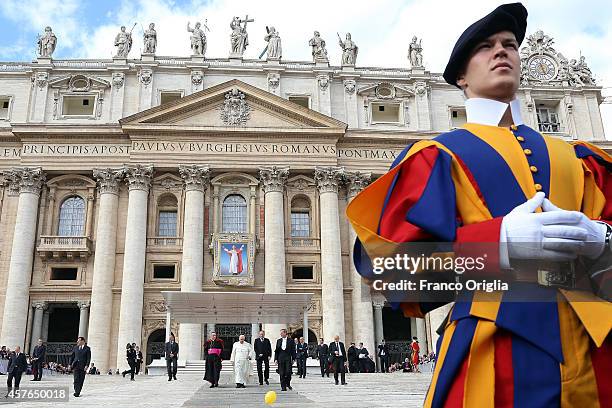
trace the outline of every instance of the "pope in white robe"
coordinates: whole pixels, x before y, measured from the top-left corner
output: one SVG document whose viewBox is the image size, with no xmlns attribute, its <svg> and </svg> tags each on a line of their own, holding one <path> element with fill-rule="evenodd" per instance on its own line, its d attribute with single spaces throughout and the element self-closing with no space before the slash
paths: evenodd
<svg viewBox="0 0 612 408">
<path fill-rule="evenodd" d="M 252 373 L 251 361 L 255 356 L 254 350 L 251 344 L 245 341 L 245 336 L 240 334 L 239 341 L 234 343 L 233 346 L 230 360 L 233 364 L 235 378 L 236 388 L 245 388 L 245 384 L 247 383 L 249 378 Z"/>
</svg>

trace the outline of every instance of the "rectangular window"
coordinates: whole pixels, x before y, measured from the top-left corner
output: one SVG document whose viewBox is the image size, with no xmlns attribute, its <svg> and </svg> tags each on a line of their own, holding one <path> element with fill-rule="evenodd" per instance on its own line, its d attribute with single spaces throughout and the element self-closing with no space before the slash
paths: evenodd
<svg viewBox="0 0 612 408">
<path fill-rule="evenodd" d="M 177 237 L 177 211 L 159 211 L 159 221 L 158 236 L 163 237 Z"/>
<path fill-rule="evenodd" d="M 464 108 L 452 108 L 450 109 L 451 115 L 451 129 L 459 128 L 467 122 L 467 119 L 466 112 Z"/>
<path fill-rule="evenodd" d="M 54 267 L 51 269 L 50 280 L 76 280 L 77 278 L 78 268 L 74 267 Z"/>
<path fill-rule="evenodd" d="M 307 96 L 289 96 L 288 99 L 290 101 L 306 108 L 310 108 L 310 98 Z"/>
<path fill-rule="evenodd" d="M 312 265 L 308 265 L 304 266 L 293 265 L 292 268 L 292 279 L 297 280 L 312 280 L 313 278 L 313 267 Z"/>
<path fill-rule="evenodd" d="M 174 279 L 175 277 L 175 265 L 154 265 L 153 268 L 153 278 L 156 279 Z"/>
<path fill-rule="evenodd" d="M 310 214 L 307 212 L 291 212 L 291 237 L 310 237 Z"/>
<path fill-rule="evenodd" d="M 63 99 L 62 114 L 65 116 L 93 116 L 94 113 L 95 97 L 94 95 L 71 95 L 69 96 L 64 96 Z"/>
<path fill-rule="evenodd" d="M 558 115 L 555 108 L 542 105 L 536 108 L 539 130 L 542 132 L 562 132 L 561 126 Z"/>
<path fill-rule="evenodd" d="M 372 123 L 400 123 L 400 103 L 376 102 L 376 103 L 372 103 L 371 108 Z"/>
<path fill-rule="evenodd" d="M 160 93 L 160 105 L 176 100 L 180 99 L 182 96 L 182 92 L 178 91 L 166 91 Z"/>
<path fill-rule="evenodd" d="M 8 120 L 9 118 L 10 97 L 7 97 L 3 96 L 1 97 L 0 98 L 0 120 Z"/>
</svg>

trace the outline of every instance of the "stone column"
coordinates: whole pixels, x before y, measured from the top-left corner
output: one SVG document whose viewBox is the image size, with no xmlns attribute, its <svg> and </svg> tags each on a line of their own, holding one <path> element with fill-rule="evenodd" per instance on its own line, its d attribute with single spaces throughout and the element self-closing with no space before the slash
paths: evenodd
<svg viewBox="0 0 612 408">
<path fill-rule="evenodd" d="M 333 339 L 335 335 L 339 335 L 341 340 L 346 342 L 345 333 L 343 285 L 338 200 L 338 187 L 344 175 L 344 168 L 330 167 L 316 167 L 315 172 L 315 179 L 319 190 L 320 204 L 321 248 L 321 268 L 323 331 L 323 337 L 327 339 Z"/>
<path fill-rule="evenodd" d="M 171 309 L 168 307 L 167 306 L 166 312 L 166 316 L 165 335 L 165 340 L 166 342 L 170 341 L 171 327 Z"/>
<path fill-rule="evenodd" d="M 42 331 L 41 336 L 44 342 L 47 342 L 48 338 L 48 333 L 49 317 L 49 313 L 48 306 L 47 308 L 43 313 Z"/>
<path fill-rule="evenodd" d="M 34 310 L 34 314 L 33 318 L 31 339 L 30 348 L 30 352 L 33 352 L 34 348 L 37 344 L 38 340 L 43 338 L 42 332 L 43 328 L 43 318 L 44 312 L 48 307 L 47 302 L 41 301 L 36 301 L 31 303 Z"/>
<path fill-rule="evenodd" d="M 214 184 L 213 189 L 213 216 L 212 214 L 213 222 L 213 228 L 212 232 L 214 233 L 218 233 L 219 231 L 220 218 L 219 203 L 219 186 Z"/>
<path fill-rule="evenodd" d="M 250 189 L 250 193 L 249 208 L 250 212 L 249 219 L 249 233 L 256 234 L 256 219 L 257 215 L 256 208 L 256 186 L 252 185 Z"/>
<path fill-rule="evenodd" d="M 93 169 L 93 176 L 97 181 L 98 185 L 99 201 L 98 215 L 96 225 L 92 286 L 91 293 L 87 342 L 91 349 L 92 359 L 101 372 L 106 372 L 110 367 L 109 357 L 111 340 L 110 335 L 111 329 L 113 298 L 112 287 L 114 280 L 116 257 L 117 226 L 119 190 L 119 185 L 125 174 L 125 168 Z"/>
<path fill-rule="evenodd" d="M 77 304 L 80 310 L 79 323 L 78 336 L 87 339 L 89 315 L 90 301 L 78 301 Z"/>
<path fill-rule="evenodd" d="M 384 338 L 383 322 L 382 309 L 384 306 L 385 300 L 382 298 L 376 297 L 378 298 L 373 299 L 374 314 L 375 326 L 375 335 L 376 347 L 380 344 Z M 382 370 L 381 369 L 380 359 L 377 355 L 376 361 L 378 366 L 378 371 Z M 375 350 L 378 356 L 378 349 L 376 348 Z"/>
<path fill-rule="evenodd" d="M 211 333 L 215 331 L 215 323 L 207 323 L 206 326 L 206 339 L 210 338 Z"/>
<path fill-rule="evenodd" d="M 126 179 L 129 189 L 128 213 L 127 214 L 123 270 L 120 313 L 117 349 L 117 367 L 121 371 L 128 368 L 125 356 L 125 347 L 128 342 L 141 344 L 142 326 L 142 318 L 144 287 L 144 278 L 146 247 L 147 219 L 147 203 L 153 170 L 153 165 L 126 165 Z"/>
<path fill-rule="evenodd" d="M 48 207 L 47 218 L 45 228 L 45 235 L 52 235 L 52 231 L 54 219 L 55 205 L 55 199 L 56 187 L 50 187 L 48 195 Z"/>
<path fill-rule="evenodd" d="M 209 181 L 209 167 L 200 165 L 179 165 L 179 173 L 185 182 L 185 203 L 183 233 L 182 270 L 181 277 L 181 292 L 201 292 L 204 261 L 204 194 Z M 181 323 L 179 329 L 181 345 L 181 360 L 200 360 L 202 348 L 202 329 L 201 324 L 191 324 Z"/>
<path fill-rule="evenodd" d="M 42 185 L 45 181 L 45 175 L 40 167 L 34 168 L 23 167 L 10 169 L 4 173 L 14 189 L 18 189 L 19 195 L 9 267 L 8 276 L 0 337 L 0 343 L 12 349 L 18 345 L 24 349 L 29 306 L 29 289 L 31 281 L 39 199 Z"/>
<path fill-rule="evenodd" d="M 368 350 L 376 350 L 376 345 L 374 341 L 374 330 L 373 313 L 370 289 L 369 285 L 364 282 L 357 271 L 353 262 L 353 257 L 354 243 L 356 239 L 356 234 L 347 218 L 349 233 L 349 251 L 351 284 L 352 288 L 351 299 L 352 311 L 353 341 L 357 344 L 361 341 Z M 362 190 L 369 184 L 371 177 L 370 173 L 362 173 L 358 172 L 347 172 L 346 178 L 347 184 L 348 198 L 349 202 Z"/>
<path fill-rule="evenodd" d="M 436 346 L 439 336 L 437 333 L 437 330 L 445 319 L 452 308 L 452 304 L 449 303 L 433 310 L 428 313 L 429 320 L 430 324 L 431 344 L 430 342 L 431 349 L 437 353 L 438 351 Z"/>
<path fill-rule="evenodd" d="M 264 266 L 265 274 L 265 293 L 285 293 L 286 289 L 284 219 L 285 215 L 284 208 L 284 188 L 289 172 L 289 168 L 272 166 L 259 168 L 260 178 L 264 190 L 265 232 Z M 264 329 L 271 339 L 279 335 L 281 329 L 286 328 L 286 324 L 266 324 Z"/>
<path fill-rule="evenodd" d="M 426 330 L 426 326 L 425 319 L 421 318 L 415 318 L 416 326 L 416 336 L 418 340 L 420 347 L 420 355 L 426 354 L 429 352 L 429 348 L 427 342 Z"/>
<path fill-rule="evenodd" d="M 259 323 L 252 323 L 251 326 L 251 344 L 254 345 L 254 340 L 258 337 L 259 329 Z"/>
<path fill-rule="evenodd" d="M 88 188 L 86 217 L 85 234 L 86 237 L 91 238 L 91 232 L 93 220 L 94 196 L 95 198 L 94 192 L 95 194 L 94 188 Z"/>
</svg>

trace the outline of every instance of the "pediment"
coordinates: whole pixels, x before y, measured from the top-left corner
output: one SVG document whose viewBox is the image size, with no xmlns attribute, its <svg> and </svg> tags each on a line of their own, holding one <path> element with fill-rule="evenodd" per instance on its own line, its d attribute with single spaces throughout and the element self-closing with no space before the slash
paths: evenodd
<svg viewBox="0 0 612 408">
<path fill-rule="evenodd" d="M 310 109 L 301 106 L 268 92 L 238 80 L 229 81 L 122 119 L 119 122 L 125 130 L 149 129 L 154 128 L 159 130 L 172 129 L 231 131 L 257 130 L 267 129 L 271 131 L 278 130 L 330 130 L 343 134 L 347 124 Z"/>
</svg>

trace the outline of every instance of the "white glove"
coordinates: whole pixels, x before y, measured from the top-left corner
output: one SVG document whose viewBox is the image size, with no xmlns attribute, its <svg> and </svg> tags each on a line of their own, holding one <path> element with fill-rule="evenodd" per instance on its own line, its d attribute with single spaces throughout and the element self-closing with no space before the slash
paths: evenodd
<svg viewBox="0 0 612 408">
<path fill-rule="evenodd" d="M 510 268 L 509 258 L 554 261 L 565 261 L 575 259 L 584 248 L 588 235 L 586 230 L 577 226 L 584 215 L 580 212 L 566 211 L 535 212 L 543 203 L 545 199 L 544 193 L 538 192 L 530 199 L 515 208 L 503 218 L 500 234 L 500 264 L 502 268 Z"/>
<path fill-rule="evenodd" d="M 591 259 L 595 259 L 599 257 L 604 250 L 605 242 L 605 236 L 608 228 L 603 224 L 590 219 L 582 213 L 577 211 L 569 211 L 558 208 L 547 199 L 545 199 L 542 205 L 542 209 L 547 212 L 556 212 L 573 213 L 577 214 L 578 221 L 574 226 L 583 230 L 586 235 L 586 239 L 584 241 L 584 246 L 577 252 L 579 255 L 583 255 Z"/>
</svg>

